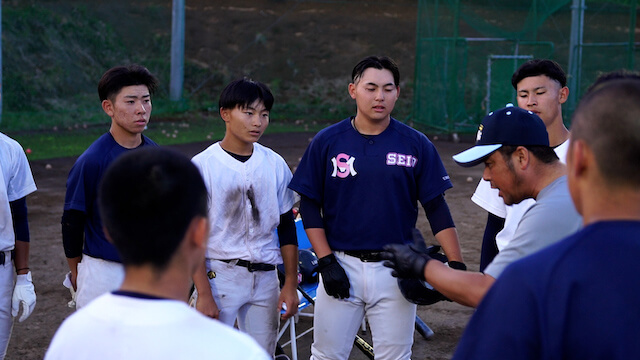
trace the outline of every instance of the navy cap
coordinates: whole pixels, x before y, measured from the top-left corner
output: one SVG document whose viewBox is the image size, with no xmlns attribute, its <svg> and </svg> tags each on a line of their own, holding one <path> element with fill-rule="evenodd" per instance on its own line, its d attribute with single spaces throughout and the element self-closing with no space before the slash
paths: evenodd
<svg viewBox="0 0 640 360">
<path fill-rule="evenodd" d="M 492 153 L 504 145 L 521 146 L 549 146 L 548 134 L 544 122 L 533 112 L 516 107 L 506 107 L 490 113 L 482 120 L 477 133 L 475 146 L 458 154 L 453 156 L 455 162 L 464 167 L 469 167 L 474 166 L 482 162 Z"/>
</svg>

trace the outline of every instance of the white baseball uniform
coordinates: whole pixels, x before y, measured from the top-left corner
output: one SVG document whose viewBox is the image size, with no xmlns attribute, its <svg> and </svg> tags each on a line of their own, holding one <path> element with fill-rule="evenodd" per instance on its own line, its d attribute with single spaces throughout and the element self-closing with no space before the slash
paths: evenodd
<svg viewBox="0 0 640 360">
<path fill-rule="evenodd" d="M 97 298 L 65 320 L 55 334 L 45 356 L 46 360 L 103 359 L 157 359 L 217 359 L 242 360 L 249 359 L 266 360 L 271 358 L 255 341 L 248 336 L 226 325 L 204 316 L 183 302 L 169 299 L 153 299 L 107 293 Z"/>
<path fill-rule="evenodd" d="M 35 191 L 36 187 L 26 156 L 20 144 L 0 132 L 0 251 L 4 257 L 4 265 L 0 265 L 0 359 L 4 358 L 10 337 L 13 323 L 11 311 L 15 276 L 14 267 L 11 260 L 11 251 L 15 246 L 15 236 L 10 206 L 10 202 L 20 199 Z"/>
<path fill-rule="evenodd" d="M 207 252 L 207 271 L 216 277 L 210 277 L 210 285 L 215 300 L 220 310 L 220 320 L 232 326 L 237 319 L 240 329 L 252 335 L 270 354 L 274 353 L 279 322 L 277 303 L 279 292 L 279 284 L 276 271 L 248 271 L 247 267 L 236 265 L 237 260 L 274 265 L 283 263 L 276 231 L 281 215 L 292 209 L 295 200 L 294 192 L 287 187 L 293 175 L 284 159 L 272 150 L 257 143 L 253 143 L 253 153 L 246 162 L 241 162 L 222 149 L 219 143 L 215 143 L 191 159 L 200 170 L 208 190 L 210 231 Z M 220 260 L 233 260 L 228 263 Z"/>
<path fill-rule="evenodd" d="M 496 244 L 499 251 L 506 247 L 513 237 L 519 222 L 525 212 L 535 203 L 535 199 L 526 199 L 517 204 L 511 205 L 506 205 L 503 199 L 498 195 L 500 190 L 491 188 L 490 182 L 481 179 L 471 199 L 476 204 L 491 213 L 497 216 L 505 219 L 504 227 L 496 236 Z M 569 139 L 554 149 L 561 162 L 566 164 L 566 157 L 568 149 Z"/>
</svg>

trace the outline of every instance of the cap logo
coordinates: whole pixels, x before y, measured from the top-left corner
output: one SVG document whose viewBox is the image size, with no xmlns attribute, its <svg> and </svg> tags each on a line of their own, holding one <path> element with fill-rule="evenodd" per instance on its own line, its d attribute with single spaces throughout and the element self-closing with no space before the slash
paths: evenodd
<svg viewBox="0 0 640 360">
<path fill-rule="evenodd" d="M 482 136 L 483 125 L 481 124 L 480 124 L 477 134 L 476 138 L 476 142 L 480 141 L 480 140 Z"/>
</svg>

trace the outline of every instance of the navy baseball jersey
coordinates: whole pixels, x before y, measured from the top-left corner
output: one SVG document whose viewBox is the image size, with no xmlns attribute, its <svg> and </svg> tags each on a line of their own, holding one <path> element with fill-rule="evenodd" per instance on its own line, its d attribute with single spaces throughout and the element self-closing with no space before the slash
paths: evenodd
<svg viewBox="0 0 640 360">
<path fill-rule="evenodd" d="M 595 222 L 561 241 L 510 265 L 491 288 L 472 317 L 458 345 L 453 359 L 640 359 L 640 284 L 638 255 L 640 251 L 640 221 L 614 221 Z"/>
<path fill-rule="evenodd" d="M 67 181 L 67 188 L 65 198 L 64 210 L 79 210 L 86 214 L 84 254 L 106 260 L 120 262 L 120 258 L 114 246 L 106 238 L 103 232 L 103 226 L 99 213 L 97 200 L 99 183 L 108 166 L 119 156 L 133 149 L 122 148 L 108 131 L 95 141 L 77 160 L 70 171 Z M 142 135 L 142 143 L 138 148 L 145 146 L 159 146 L 146 136 Z"/>
<path fill-rule="evenodd" d="M 450 179 L 434 146 L 424 134 L 392 118 L 388 127 L 380 135 L 366 136 L 356 131 L 351 124 L 350 117 L 319 132 L 306 150 L 289 186 L 293 190 L 317 202 L 322 208 L 326 234 L 330 247 L 334 250 L 381 250 L 384 245 L 391 243 L 412 243 L 411 229 L 415 227 L 418 213 L 418 202 L 425 203 L 452 187 Z"/>
</svg>

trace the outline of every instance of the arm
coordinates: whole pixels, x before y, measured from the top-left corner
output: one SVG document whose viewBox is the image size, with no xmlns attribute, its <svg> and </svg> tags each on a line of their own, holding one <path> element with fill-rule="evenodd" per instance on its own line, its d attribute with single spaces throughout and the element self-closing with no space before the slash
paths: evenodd
<svg viewBox="0 0 640 360">
<path fill-rule="evenodd" d="M 10 206 L 12 217 L 15 236 L 16 239 L 14 255 L 14 264 L 17 275 L 26 275 L 29 271 L 29 261 L 30 237 L 28 223 L 26 200 L 26 196 L 17 200 L 10 202 Z"/>
<path fill-rule="evenodd" d="M 442 193 L 431 200 L 423 204 L 426 216 L 436 239 L 442 247 L 449 261 L 455 261 L 463 263 L 462 255 L 457 232 L 450 211 Z"/>
<path fill-rule="evenodd" d="M 84 229 L 86 221 L 86 216 L 84 212 L 70 209 L 72 210 L 65 210 L 61 219 L 63 245 L 69 268 L 71 275 L 70 279 L 74 290 L 77 290 L 77 267 L 82 259 L 82 254 L 84 239 Z"/>
<path fill-rule="evenodd" d="M 205 315 L 215 319 L 219 318 L 220 311 L 213 297 L 208 278 L 204 260 L 193 275 L 193 281 L 198 293 L 196 304 L 196 309 Z"/>
<path fill-rule="evenodd" d="M 323 285 L 328 295 L 341 299 L 348 298 L 349 296 L 350 283 L 346 273 L 338 262 L 329 245 L 323 224 L 320 207 L 316 202 L 306 197 L 301 195 L 300 210 L 305 228 L 306 233 L 318 258 L 318 270 L 322 278 Z"/>
<path fill-rule="evenodd" d="M 282 303 L 286 304 L 286 312 L 282 315 L 282 319 L 285 320 L 296 314 L 298 309 L 299 299 L 297 293 L 297 289 L 298 281 L 297 283 L 298 249 L 297 245 L 288 244 L 281 247 L 281 251 L 285 272 L 285 282 L 281 289 L 278 304 L 278 309 L 282 311 Z"/>
<path fill-rule="evenodd" d="M 9 203 L 13 221 L 13 226 L 16 239 L 15 243 L 14 260 L 14 264 L 17 276 L 14 291 L 12 295 L 12 317 L 18 316 L 21 305 L 23 310 L 19 320 L 21 322 L 28 318 L 35 308 L 36 302 L 36 295 L 29 267 L 29 242 L 30 238 L 29 233 L 27 213 L 26 198 L 24 197 Z"/>
<path fill-rule="evenodd" d="M 494 277 L 478 272 L 469 272 L 453 269 L 438 261 L 428 261 L 425 267 L 423 275 L 428 283 L 448 298 L 460 304 L 476 308 L 495 281 Z"/>
</svg>

